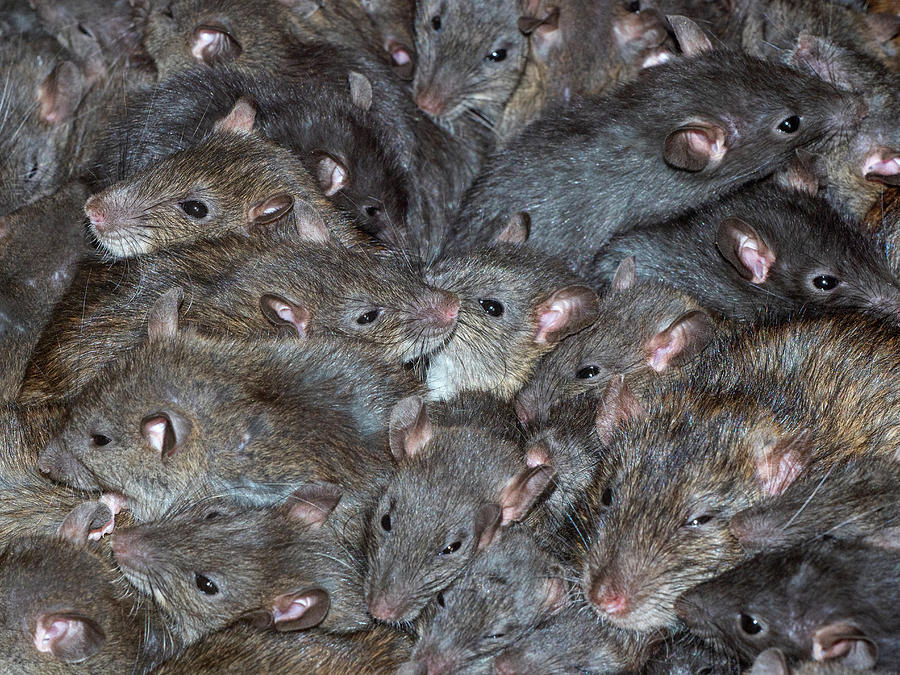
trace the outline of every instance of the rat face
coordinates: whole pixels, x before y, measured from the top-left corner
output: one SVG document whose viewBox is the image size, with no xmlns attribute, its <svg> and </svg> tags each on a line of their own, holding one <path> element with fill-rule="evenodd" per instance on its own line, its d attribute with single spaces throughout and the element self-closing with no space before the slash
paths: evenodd
<svg viewBox="0 0 900 675">
<path fill-rule="evenodd" d="M 417 61 L 413 85 L 414 96 L 418 106 L 438 122 L 448 125 L 465 116 L 470 116 L 480 125 L 492 126 L 517 84 L 524 65 L 527 51 L 527 38 L 518 31 L 518 11 L 515 3 L 493 0 L 489 3 L 463 2 L 448 2 L 444 0 L 429 0 L 418 4 L 415 28 Z"/>
</svg>

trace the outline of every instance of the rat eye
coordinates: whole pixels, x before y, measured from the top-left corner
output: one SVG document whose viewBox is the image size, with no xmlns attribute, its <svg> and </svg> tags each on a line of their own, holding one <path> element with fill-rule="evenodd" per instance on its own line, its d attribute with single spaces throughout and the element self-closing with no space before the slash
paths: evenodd
<svg viewBox="0 0 900 675">
<path fill-rule="evenodd" d="M 391 531 L 391 521 L 390 514 L 386 512 L 382 517 L 380 521 L 381 526 L 384 531 Z"/>
<path fill-rule="evenodd" d="M 714 516 L 709 514 L 704 514 L 699 516 L 692 518 L 685 523 L 685 527 L 692 528 L 698 528 L 714 519 Z"/>
<path fill-rule="evenodd" d="M 366 206 L 364 209 L 366 216 L 372 218 L 379 214 L 381 210 L 378 206 Z"/>
<path fill-rule="evenodd" d="M 746 635 L 756 635 L 763 631 L 763 626 L 755 617 L 745 614 L 740 614 L 739 621 L 740 628 Z"/>
<path fill-rule="evenodd" d="M 820 275 L 812 278 L 812 285 L 817 289 L 823 291 L 832 291 L 839 285 L 840 281 L 836 277 L 829 275 Z"/>
<path fill-rule="evenodd" d="M 581 369 L 575 374 L 578 379 L 589 379 L 595 377 L 599 375 L 600 371 L 599 367 L 595 365 L 591 365 L 585 367 Z"/>
<path fill-rule="evenodd" d="M 499 301 L 492 299 L 479 299 L 479 303 L 484 311 L 492 317 L 500 317 L 504 312 L 504 307 Z"/>
<path fill-rule="evenodd" d="M 205 594 L 210 596 L 215 595 L 219 592 L 218 588 L 215 583 L 205 576 L 195 572 L 194 575 L 195 579 L 195 583 L 198 589 Z"/>
<path fill-rule="evenodd" d="M 496 63 L 501 62 L 506 59 L 507 55 L 507 51 L 504 49 L 499 49 L 493 51 L 487 55 L 486 59 L 492 62 Z"/>
<path fill-rule="evenodd" d="M 443 593 L 438 593 L 437 597 L 436 598 L 438 605 L 443 608 L 445 607 L 445 602 Z"/>
<path fill-rule="evenodd" d="M 799 129 L 801 121 L 799 116 L 794 115 L 785 119 L 778 125 L 777 130 L 780 132 L 787 134 L 793 134 Z"/>
<path fill-rule="evenodd" d="M 601 496 L 601 502 L 603 506 L 608 507 L 612 506 L 613 500 L 613 488 L 606 488 Z"/>
<path fill-rule="evenodd" d="M 441 24 L 441 16 L 434 16 L 431 20 L 431 25 L 433 30 L 437 32 L 441 30 L 442 25 Z"/>
<path fill-rule="evenodd" d="M 190 217 L 196 219 L 201 219 L 207 216 L 208 212 L 208 208 L 203 202 L 195 200 L 189 200 L 178 204 L 184 213 Z"/>
<path fill-rule="evenodd" d="M 457 551 L 461 548 L 461 541 L 457 541 L 450 544 L 443 549 L 440 553 L 440 555 L 448 555 L 453 553 Z"/>
<path fill-rule="evenodd" d="M 82 23 L 78 23 L 76 27 L 77 27 L 78 31 L 85 35 L 86 36 L 93 39 L 93 35 L 88 28 L 85 27 Z"/>
<path fill-rule="evenodd" d="M 380 309 L 375 309 L 367 312 L 357 317 L 356 322 L 360 325 L 364 325 L 369 324 L 373 322 L 379 317 L 380 313 Z"/>
<path fill-rule="evenodd" d="M 100 434 L 91 434 L 91 444 L 97 447 L 102 447 L 107 445 L 111 443 L 112 439 L 107 436 Z"/>
<path fill-rule="evenodd" d="M 220 516 L 220 512 L 214 511 L 206 515 L 205 519 L 207 520 L 211 520 L 216 518 Z"/>
</svg>

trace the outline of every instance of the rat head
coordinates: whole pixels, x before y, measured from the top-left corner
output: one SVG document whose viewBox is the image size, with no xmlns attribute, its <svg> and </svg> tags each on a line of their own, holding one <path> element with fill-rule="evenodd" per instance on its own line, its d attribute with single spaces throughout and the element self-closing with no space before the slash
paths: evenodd
<svg viewBox="0 0 900 675">
<path fill-rule="evenodd" d="M 316 625 L 347 630 L 365 625 L 367 617 L 358 586 L 355 594 L 339 585 L 345 581 L 347 562 L 341 560 L 340 532 L 327 521 L 342 495 L 331 488 L 310 485 L 297 489 L 285 502 L 273 507 L 245 510 L 223 499 L 204 500 L 168 519 L 115 532 L 111 542 L 116 561 L 130 582 L 143 593 L 152 596 L 174 632 L 188 643 L 241 619 L 280 631 L 302 630 Z M 337 603 L 331 598 L 343 596 Z M 253 531 L 254 537 L 243 536 Z"/>
<path fill-rule="evenodd" d="M 429 673 L 459 672 L 478 660 L 496 653 L 521 640 L 533 629 L 563 607 L 568 599 L 568 589 L 563 579 L 564 571 L 539 548 L 533 536 L 524 526 L 513 526 L 501 532 L 499 539 L 473 561 L 460 578 L 438 595 L 436 612 L 430 625 L 421 636 L 410 660 L 424 665 Z"/>
<path fill-rule="evenodd" d="M 516 396 L 517 413 L 524 424 L 533 424 L 546 418 L 551 408 L 558 403 L 589 392 L 599 394 L 615 374 L 664 373 L 689 361 L 708 344 L 715 330 L 711 319 L 692 298 L 661 283 L 636 283 L 634 258 L 628 258 L 620 264 L 609 291 L 600 298 L 598 318 L 588 327 L 561 341 L 557 347 L 538 362 L 528 383 Z"/>
<path fill-rule="evenodd" d="M 0 171 L 0 213 L 7 213 L 43 195 L 49 194 L 64 178 L 68 171 L 71 151 L 69 144 L 75 125 L 75 115 L 87 86 L 82 70 L 62 52 L 58 43 L 48 36 L 32 37 L 27 40 L 18 37 L 5 40 L 0 50 L 0 71 L 7 90 L 17 94 L 4 96 L 0 105 L 0 145 L 4 158 Z"/>
<path fill-rule="evenodd" d="M 589 548 L 583 556 L 582 579 L 584 595 L 601 616 L 618 627 L 644 632 L 672 625 L 676 620 L 672 607 L 677 595 L 739 561 L 744 553 L 727 528 L 730 516 L 770 493 L 783 489 L 799 471 L 800 440 L 786 434 L 780 435 L 765 418 L 754 424 L 749 415 L 731 413 L 726 404 L 698 397 L 684 413 L 691 392 L 672 393 L 671 408 L 652 409 L 647 418 L 632 420 L 622 430 L 611 434 L 612 475 L 588 487 L 589 505 L 579 508 L 587 519 L 582 530 L 589 533 Z M 615 401 L 605 400 L 607 407 L 615 407 Z"/>
<path fill-rule="evenodd" d="M 84 206 L 92 232 L 99 244 L 116 259 L 154 252 L 172 245 L 234 232 L 255 233 L 284 226 L 309 242 L 325 242 L 330 236 L 326 221 L 333 226 L 341 220 L 318 194 L 316 184 L 290 152 L 263 140 L 252 133 L 256 110 L 242 98 L 227 116 L 216 124 L 216 131 L 197 146 L 171 155 L 143 171 L 92 196 Z"/>
<path fill-rule="evenodd" d="M 433 428 L 421 399 L 412 396 L 397 404 L 391 416 L 391 447 L 399 463 L 397 472 L 380 497 L 368 525 L 370 567 L 365 586 L 366 601 L 374 618 L 392 622 L 410 621 L 418 615 L 432 597 L 452 583 L 474 556 L 489 545 L 501 526 L 522 519 L 551 482 L 552 472 L 546 467 L 527 468 L 513 443 L 486 435 L 472 428 Z"/>
<path fill-rule="evenodd" d="M 0 655 L 6 668 L 17 673 L 53 673 L 74 672 L 82 663 L 86 672 L 119 671 L 130 669 L 137 658 L 141 632 L 137 619 L 129 614 L 130 602 L 123 606 L 113 570 L 100 558 L 84 549 L 55 537 L 33 537 L 12 541 L 0 553 L 0 594 L 4 599 L 0 613 Z"/>
<path fill-rule="evenodd" d="M 593 290 L 581 284 L 558 262 L 521 245 L 501 244 L 475 252 L 447 257 L 436 262 L 427 272 L 427 278 L 442 287 L 457 293 L 461 302 L 459 323 L 452 339 L 429 362 L 427 382 L 434 400 L 447 399 L 462 391 L 488 391 L 507 401 L 524 384 L 538 358 L 565 337 L 582 329 L 597 317 L 597 296 Z"/>
<path fill-rule="evenodd" d="M 891 552 L 889 559 L 873 550 L 854 544 L 823 540 L 778 552 L 759 555 L 715 579 L 706 582 L 684 594 L 676 603 L 677 614 L 696 634 L 709 638 L 723 638 L 748 660 L 767 649 L 775 647 L 782 649 L 788 657 L 841 663 L 848 668 L 866 669 L 874 666 L 877 659 L 876 634 L 866 634 L 865 608 L 860 610 L 868 600 L 857 595 L 859 590 L 849 577 L 862 572 L 861 561 L 883 559 L 885 579 L 897 570 L 896 556 Z"/>
<path fill-rule="evenodd" d="M 451 126 L 453 122 L 465 116 L 472 117 L 477 124 L 492 127 L 518 83 L 527 58 L 527 39 L 518 29 L 519 12 L 517 3 L 510 0 L 491 0 L 487 3 L 468 0 L 426 0 L 418 3 L 415 26 L 417 62 L 413 85 L 414 96 L 418 107 L 440 123 Z"/>
</svg>

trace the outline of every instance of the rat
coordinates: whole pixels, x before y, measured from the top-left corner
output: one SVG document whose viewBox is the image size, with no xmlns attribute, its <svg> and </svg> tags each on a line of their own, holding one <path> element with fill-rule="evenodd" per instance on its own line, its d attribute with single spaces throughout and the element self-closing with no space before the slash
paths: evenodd
<svg viewBox="0 0 900 675">
<path fill-rule="evenodd" d="M 729 528 L 747 551 L 756 552 L 785 547 L 823 536 L 841 539 L 865 538 L 869 544 L 896 547 L 900 544 L 900 490 L 898 486 L 899 469 L 896 460 L 871 457 L 864 457 L 835 465 L 822 473 L 809 475 L 793 484 L 779 496 L 762 502 L 732 517 Z"/>
<path fill-rule="evenodd" d="M 541 550 L 527 526 L 519 524 L 508 527 L 498 535 L 498 540 L 476 557 L 457 580 L 437 596 L 438 609 L 430 623 L 423 629 L 410 658 L 402 673 L 429 672 L 465 672 L 472 664 L 496 654 L 521 641 L 528 641 L 530 632 L 545 620 L 566 606 L 568 598 L 566 572 L 549 554 Z"/>
<path fill-rule="evenodd" d="M 600 296 L 598 317 L 591 325 L 561 341 L 557 347 L 539 360 L 528 382 L 516 395 L 516 409 L 520 420 L 527 425 L 539 423 L 555 405 L 585 393 L 599 394 L 617 374 L 627 375 L 632 390 L 640 394 L 640 381 L 679 368 L 701 352 L 717 332 L 716 324 L 695 299 L 665 283 L 637 280 L 635 258 L 627 257 L 619 264 L 608 289 Z"/>
<path fill-rule="evenodd" d="M 895 274 L 900 273 L 900 224 L 900 188 L 891 188 L 885 192 L 881 199 L 871 208 L 864 221 L 864 227 L 876 237 L 885 246 L 890 264 Z"/>
<path fill-rule="evenodd" d="M 554 473 L 547 466 L 527 467 L 521 450 L 513 443 L 500 437 L 489 435 L 473 427 L 435 427 L 421 398 L 413 396 L 397 403 L 391 415 L 390 445 L 398 465 L 396 473 L 382 490 L 367 526 L 369 567 L 364 586 L 366 601 L 373 618 L 389 622 L 411 621 L 416 618 L 431 599 L 454 581 L 477 554 L 489 546 L 501 527 L 525 518 L 547 487 Z"/>
<path fill-rule="evenodd" d="M 551 112 L 527 127 L 503 152 L 494 156 L 470 189 L 451 231 L 448 246 L 467 248 L 492 239 L 513 219 L 527 213 L 531 223 L 530 243 L 544 252 L 566 258 L 574 269 L 581 269 L 614 233 L 682 214 L 701 202 L 721 196 L 786 165 L 797 147 L 814 147 L 837 131 L 854 128 L 862 109 L 854 96 L 813 77 L 728 50 L 713 50 L 706 38 L 684 58 L 674 59 L 657 67 L 644 69 L 636 79 L 602 99 L 585 99 Z M 649 170 L 657 189 L 652 200 L 644 199 L 640 189 Z"/>
<path fill-rule="evenodd" d="M 38 464 L 46 475 L 79 489 L 115 491 L 124 497 L 136 519 L 146 520 L 161 516 L 170 506 L 203 491 L 222 491 L 245 503 L 264 505 L 284 498 L 296 485 L 306 482 L 331 482 L 356 495 L 377 494 L 394 467 L 384 439 L 394 404 L 420 389 L 405 370 L 384 365 L 362 352 L 327 341 L 311 346 L 205 337 L 178 330 L 174 316 L 151 319 L 149 342 L 117 362 L 75 400 L 60 434 L 41 451 Z"/>
<path fill-rule="evenodd" d="M 623 257 L 635 256 L 638 278 L 668 283 L 696 298 L 702 306 L 727 318 L 744 321 L 784 321 L 802 313 L 807 315 L 860 310 L 896 321 L 900 311 L 900 290 L 880 246 L 856 227 L 843 222 L 825 201 L 770 185 L 761 184 L 735 192 L 714 203 L 701 206 L 689 215 L 656 225 L 633 229 L 615 236 L 594 258 L 595 280 L 609 280 Z"/>
<path fill-rule="evenodd" d="M 0 594 L 4 599 L 0 616 L 0 656 L 6 668 L 18 673 L 70 673 L 129 672 L 136 667 L 149 668 L 160 655 L 161 637 L 155 630 L 146 611 L 135 611 L 130 601 L 123 599 L 116 575 L 111 566 L 94 553 L 56 537 L 43 536 L 18 539 L 5 545 L 0 553 Z"/>
<path fill-rule="evenodd" d="M 900 645 L 897 638 L 900 628 L 895 611 L 900 563 L 895 551 L 886 551 L 847 541 L 819 540 L 778 552 L 761 554 L 717 578 L 698 586 L 682 596 L 675 605 L 679 615 L 699 635 L 724 639 L 750 660 L 767 648 L 780 647 L 788 658 L 838 662 L 849 668 L 866 669 L 876 667 L 895 671 L 900 665 Z"/>
<path fill-rule="evenodd" d="M 91 231 L 102 248 L 116 259 L 155 252 L 176 243 L 186 243 L 231 232 L 253 233 L 273 229 L 299 230 L 311 240 L 334 238 L 348 244 L 360 241 L 349 223 L 320 192 L 318 184 L 293 154 L 253 133 L 255 110 L 247 100 L 240 99 L 230 113 L 216 124 L 215 131 L 198 145 L 175 153 L 144 170 L 92 196 L 84 205 Z"/>
<path fill-rule="evenodd" d="M 247 626 L 237 626 L 216 633 L 189 647 L 154 671 L 160 675 L 180 675 L 184 673 L 227 673 L 235 675 L 250 672 L 300 672 L 312 675 L 356 675 L 362 672 L 394 672 L 404 661 L 410 650 L 409 637 L 400 632 L 381 626 L 350 634 L 334 634 L 312 630 L 284 633 L 259 631 Z"/>
<path fill-rule="evenodd" d="M 272 507 L 238 511 L 222 499 L 206 499 L 167 518 L 131 528 L 117 529 L 110 540 L 116 563 L 129 581 L 143 594 L 152 596 L 165 617 L 170 632 L 185 646 L 210 633 L 242 620 L 281 632 L 303 630 L 318 626 L 333 632 L 351 632 L 363 629 L 371 622 L 362 593 L 363 570 L 359 569 L 365 558 L 361 547 L 362 521 L 358 506 L 341 513 L 332 513 L 344 495 L 333 487 L 308 483 L 291 493 L 286 500 Z M 252 539 L 239 536 L 242 532 L 254 532 Z"/>
<path fill-rule="evenodd" d="M 763 651 L 756 657 L 750 670 L 746 671 L 750 675 L 852 675 L 859 672 L 858 669 L 842 665 L 839 661 L 826 662 L 808 661 L 802 662 L 793 666 L 789 665 L 783 651 L 777 648 L 770 648 Z M 865 672 L 874 673 L 888 673 L 879 669 L 866 669 Z"/>
<path fill-rule="evenodd" d="M 430 353 L 447 341 L 456 324 L 460 301 L 455 294 L 425 284 L 413 261 L 404 255 L 347 249 L 335 243 L 284 240 L 275 241 L 236 234 L 199 245 L 178 247 L 111 266 L 97 263 L 82 267 L 34 350 L 19 396 L 25 401 L 73 393 L 96 375 L 96 368 L 139 344 L 145 336 L 146 319 L 155 303 L 176 285 L 189 289 L 181 305 L 183 319 L 206 332 L 239 335 L 277 336 L 316 340 L 332 334 L 379 347 L 381 360 L 407 363 Z M 101 340 L 106 348 L 98 349 Z"/>
<path fill-rule="evenodd" d="M 719 645 L 711 645 L 685 631 L 681 630 L 667 635 L 661 644 L 652 644 L 659 641 L 651 641 L 648 647 L 648 658 L 643 670 L 644 675 L 739 675 L 743 672 L 740 666 L 740 661 L 733 652 Z"/>
<path fill-rule="evenodd" d="M 451 339 L 428 360 L 426 380 L 431 400 L 445 400 L 463 391 L 487 391 L 504 400 L 509 400 L 526 381 L 539 357 L 554 347 L 561 339 L 585 327 L 597 316 L 597 293 L 572 276 L 560 261 L 551 259 L 503 234 L 495 245 L 470 252 L 442 256 L 427 268 L 426 277 L 429 282 L 458 294 L 460 298 L 459 321 Z"/>
</svg>

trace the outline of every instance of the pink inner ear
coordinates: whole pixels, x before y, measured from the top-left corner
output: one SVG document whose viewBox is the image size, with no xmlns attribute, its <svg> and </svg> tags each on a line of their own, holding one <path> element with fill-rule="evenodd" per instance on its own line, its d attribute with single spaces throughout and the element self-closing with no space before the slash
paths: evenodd
<svg viewBox="0 0 900 675">
<path fill-rule="evenodd" d="M 211 50 L 214 53 L 220 51 L 224 47 L 221 42 L 229 39 L 224 34 L 213 29 L 201 29 L 194 32 L 194 38 L 191 50 L 192 55 L 199 61 L 206 61 Z"/>
<path fill-rule="evenodd" d="M 757 475 L 766 494 L 773 496 L 779 495 L 796 480 L 802 470 L 803 464 L 800 457 L 792 451 L 788 451 L 780 457 L 776 464 L 771 457 L 761 461 L 757 468 Z"/>
<path fill-rule="evenodd" d="M 335 162 L 331 168 L 330 174 L 328 174 L 328 181 L 326 186 L 325 195 L 330 197 L 334 195 L 344 187 L 347 181 L 347 173 L 344 167 Z"/>
<path fill-rule="evenodd" d="M 767 250 L 760 250 L 759 242 L 745 235 L 741 235 L 738 247 L 738 253 L 741 260 L 744 265 L 752 274 L 751 283 L 758 284 L 765 282 L 767 278 L 769 270 L 775 259 L 773 254 Z"/>
<path fill-rule="evenodd" d="M 711 137 L 706 131 L 699 129 L 689 129 L 685 132 L 689 147 L 697 154 L 707 156 L 711 162 L 717 161 L 724 157 L 725 151 L 724 140 L 717 137 Z"/>
<path fill-rule="evenodd" d="M 38 652 L 47 653 L 52 653 L 54 645 L 68 632 L 70 625 L 70 621 L 62 618 L 55 618 L 46 625 L 44 621 L 39 621 L 35 631 L 34 644 Z"/>
<path fill-rule="evenodd" d="M 310 597 L 306 596 L 302 596 L 293 600 L 287 607 L 283 609 L 278 606 L 274 607 L 273 614 L 276 623 L 283 621 L 289 621 L 296 620 L 303 616 L 310 607 L 314 604 Z"/>
<path fill-rule="evenodd" d="M 306 337 L 306 329 L 309 319 L 309 315 L 296 309 L 289 304 L 273 301 L 272 305 L 279 317 L 286 322 L 294 325 L 297 331 L 298 335 L 301 339 Z"/>
<path fill-rule="evenodd" d="M 164 418 L 154 418 L 145 422 L 143 431 L 146 439 L 156 451 L 162 453 L 165 441 L 166 426 L 169 422 Z"/>
</svg>

